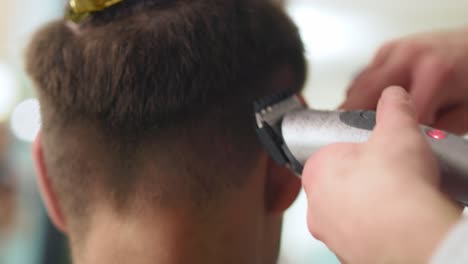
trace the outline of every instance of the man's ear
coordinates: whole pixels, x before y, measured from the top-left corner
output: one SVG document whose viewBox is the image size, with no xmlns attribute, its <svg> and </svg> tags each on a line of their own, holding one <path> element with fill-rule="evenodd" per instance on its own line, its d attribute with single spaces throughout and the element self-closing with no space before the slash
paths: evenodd
<svg viewBox="0 0 468 264">
<path fill-rule="evenodd" d="M 39 189 L 47 211 L 49 216 L 51 220 L 57 228 L 61 231 L 65 233 L 67 232 L 66 224 L 63 217 L 62 211 L 61 211 L 57 197 L 52 187 L 51 181 L 48 173 L 44 157 L 43 144 L 42 146 L 41 134 L 39 133 L 33 145 L 33 157 L 35 165 Z"/>
<path fill-rule="evenodd" d="M 301 189 L 301 180 L 293 173 L 285 167 L 277 165 L 273 160 L 269 158 L 268 163 L 268 172 L 266 178 L 266 195 L 265 199 L 266 203 L 266 209 L 271 213 L 282 213 L 290 207 L 296 199 Z"/>
</svg>

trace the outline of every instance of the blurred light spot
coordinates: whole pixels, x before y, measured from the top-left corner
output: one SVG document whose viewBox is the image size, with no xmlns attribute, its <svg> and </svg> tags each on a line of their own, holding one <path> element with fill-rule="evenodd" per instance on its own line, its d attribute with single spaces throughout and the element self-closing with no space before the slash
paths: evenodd
<svg viewBox="0 0 468 264">
<path fill-rule="evenodd" d="M 17 81 L 13 72 L 9 67 L 4 64 L 0 63 L 0 121 L 5 120 L 10 113 L 17 99 L 19 86 Z"/>
<path fill-rule="evenodd" d="M 25 141 L 32 142 L 35 138 L 40 129 L 40 113 L 39 102 L 35 99 L 28 99 L 17 105 L 12 114 L 11 119 L 11 128 L 15 136 L 19 139 Z"/>
<path fill-rule="evenodd" d="M 338 57 L 350 50 L 353 46 L 352 42 L 356 38 L 352 36 L 355 31 L 350 24 L 350 19 L 346 19 L 342 16 L 336 15 L 322 11 L 308 5 L 298 3 L 300 4 L 291 4 L 288 9 L 289 13 L 299 28 L 307 50 L 307 56 L 314 60 L 322 61 Z"/>
</svg>

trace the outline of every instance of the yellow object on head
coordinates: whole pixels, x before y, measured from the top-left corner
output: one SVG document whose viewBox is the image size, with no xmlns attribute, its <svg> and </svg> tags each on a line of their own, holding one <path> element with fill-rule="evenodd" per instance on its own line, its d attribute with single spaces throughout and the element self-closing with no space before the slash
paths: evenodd
<svg viewBox="0 0 468 264">
<path fill-rule="evenodd" d="M 75 22 L 79 22 L 85 18 L 91 13 L 101 11 L 109 7 L 117 4 L 125 0 L 70 0 L 69 5 L 70 3 L 70 11 L 68 15 L 69 19 Z"/>
</svg>

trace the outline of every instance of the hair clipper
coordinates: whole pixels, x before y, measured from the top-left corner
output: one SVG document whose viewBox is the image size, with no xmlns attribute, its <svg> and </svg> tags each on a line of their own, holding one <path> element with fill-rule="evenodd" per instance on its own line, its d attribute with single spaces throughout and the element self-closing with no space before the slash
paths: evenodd
<svg viewBox="0 0 468 264">
<path fill-rule="evenodd" d="M 367 141 L 376 123 L 376 113 L 372 111 L 320 111 L 309 109 L 300 95 L 271 97 L 266 101 L 255 102 L 256 127 L 259 137 L 265 149 L 278 164 L 287 166 L 298 175 L 301 175 L 305 162 L 320 148 L 333 143 L 348 142 L 358 143 Z M 440 168 L 442 189 L 450 196 L 457 201 L 468 206 L 468 140 L 452 134 L 426 126 L 421 125 L 421 131 L 429 143 L 439 162 Z M 399 131 L 394 131 L 396 138 Z"/>
</svg>

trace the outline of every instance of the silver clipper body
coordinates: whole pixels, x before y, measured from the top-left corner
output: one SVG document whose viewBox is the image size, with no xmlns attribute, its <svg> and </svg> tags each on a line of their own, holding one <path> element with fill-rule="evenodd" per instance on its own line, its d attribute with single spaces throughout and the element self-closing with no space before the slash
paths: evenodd
<svg viewBox="0 0 468 264">
<path fill-rule="evenodd" d="M 367 141 L 376 123 L 376 114 L 372 111 L 320 111 L 309 109 L 300 96 L 293 95 L 273 98 L 269 101 L 259 102 L 255 104 L 256 126 L 259 137 L 265 149 L 276 162 L 293 170 L 297 175 L 301 175 L 305 162 L 319 149 L 330 144 L 344 142 L 358 143 Z M 446 193 L 459 202 L 468 205 L 468 140 L 444 131 L 421 125 L 421 132 L 426 138 L 439 162 L 442 188 Z M 397 130 L 394 136 L 398 136 Z"/>
</svg>

